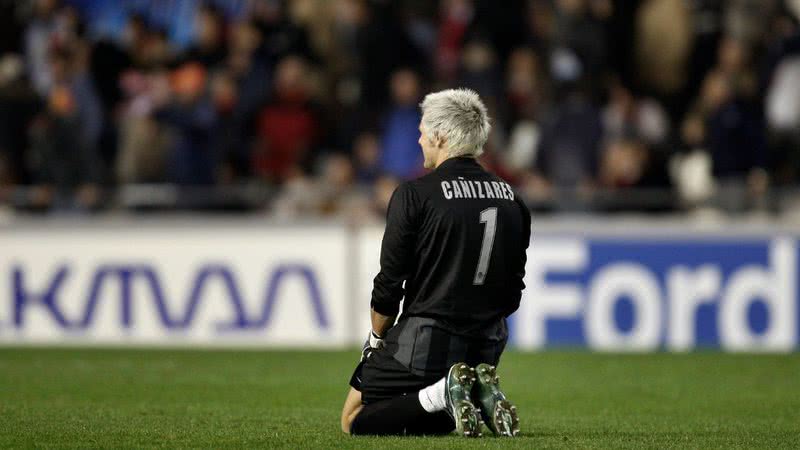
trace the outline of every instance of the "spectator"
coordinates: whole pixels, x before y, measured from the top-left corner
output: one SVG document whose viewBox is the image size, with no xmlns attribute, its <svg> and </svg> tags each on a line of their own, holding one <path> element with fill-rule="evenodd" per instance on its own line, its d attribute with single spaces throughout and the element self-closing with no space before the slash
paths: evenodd
<svg viewBox="0 0 800 450">
<path fill-rule="evenodd" d="M 319 119 L 315 107 L 311 101 L 311 83 L 309 70 L 304 60 L 297 56 L 289 56 L 280 62 L 276 70 L 274 85 L 274 98 L 260 113 L 257 120 L 257 143 L 253 157 L 253 170 L 255 174 L 268 181 L 281 182 L 295 175 L 305 172 L 314 156 L 314 150 L 321 132 Z"/>
<path fill-rule="evenodd" d="M 237 86 L 237 90 L 241 93 L 236 109 L 238 114 L 242 114 L 249 121 L 256 111 L 267 99 L 269 91 L 269 69 L 260 50 L 264 44 L 262 34 L 252 22 L 244 21 L 233 25 L 226 67 Z"/>
<path fill-rule="evenodd" d="M 277 66 L 279 62 L 290 56 L 299 56 L 306 60 L 312 61 L 317 58 L 311 48 L 307 31 L 290 20 L 286 10 L 286 2 L 273 0 L 258 2 L 253 3 L 253 18 L 263 37 L 264 45 L 261 50 L 266 62 L 272 67 Z"/>
<path fill-rule="evenodd" d="M 697 113 L 690 113 L 683 121 L 680 132 L 681 152 L 675 154 L 670 162 L 670 170 L 672 179 L 675 185 L 681 201 L 686 207 L 697 207 L 707 202 L 714 192 L 715 186 L 712 171 L 712 161 L 705 147 L 705 124 L 702 116 Z"/>
<path fill-rule="evenodd" d="M 681 93 L 685 86 L 692 41 L 692 19 L 691 12 L 683 0 L 645 0 L 638 13 L 635 39 L 636 45 L 635 52 L 637 72 L 642 86 L 663 101 Z M 674 105 L 673 110 L 680 107 Z"/>
<path fill-rule="evenodd" d="M 360 63 L 359 72 L 361 96 L 365 108 L 372 114 L 379 114 L 392 100 L 390 81 L 392 75 L 398 68 L 411 67 L 417 70 L 426 70 L 429 66 L 429 59 L 412 41 L 402 23 L 401 8 L 400 2 L 370 1 L 368 10 L 369 18 L 358 30 L 357 39 Z M 469 3 L 469 0 L 453 0 L 456 2 Z M 454 60 L 457 65 L 458 58 Z"/>
<path fill-rule="evenodd" d="M 188 51 L 186 55 L 186 60 L 200 63 L 203 67 L 212 68 L 223 62 L 226 55 L 226 51 L 224 43 L 224 22 L 221 12 L 215 7 L 210 4 L 205 4 L 198 9 L 196 16 L 194 25 L 196 35 L 194 44 Z"/>
<path fill-rule="evenodd" d="M 798 81 L 800 77 L 800 57 L 791 57 L 780 63 L 775 73 L 773 82 L 767 94 L 766 101 L 767 119 L 773 142 L 774 159 L 778 162 L 776 173 L 779 181 L 783 184 L 800 181 L 800 85 Z"/>
<path fill-rule="evenodd" d="M 554 5 L 548 0 L 531 0 L 526 11 L 526 21 L 528 29 L 528 42 L 529 46 L 541 54 L 545 54 L 555 34 L 555 12 Z"/>
<path fill-rule="evenodd" d="M 604 21 L 608 18 L 610 4 L 608 0 L 556 0 L 556 24 L 550 56 L 551 72 L 556 82 L 571 84 L 581 81 L 589 89 L 588 93 L 593 96 L 597 96 L 602 85 L 602 77 L 607 67 L 607 51 Z"/>
<path fill-rule="evenodd" d="M 775 0 L 729 0 L 726 6 L 726 10 L 724 14 L 724 26 L 727 34 L 748 45 L 754 45 L 760 43 L 768 31 L 771 18 L 775 15 L 779 1 Z"/>
<path fill-rule="evenodd" d="M 0 153 L 0 207 L 8 203 L 9 203 L 11 188 L 14 184 L 13 175 L 6 153 Z"/>
<path fill-rule="evenodd" d="M 51 54 L 48 69 L 53 78 L 47 101 L 47 107 L 31 129 L 31 171 L 34 182 L 55 195 L 54 199 L 58 208 L 93 208 L 97 201 L 97 184 L 103 180 L 102 166 L 98 157 L 96 146 L 102 124 L 101 108 L 86 71 L 85 56 L 57 50 Z M 44 203 L 49 203 L 49 197 Z"/>
<path fill-rule="evenodd" d="M 56 22 L 55 18 L 59 0 L 35 0 L 33 15 L 25 31 L 25 53 L 26 63 L 34 88 L 39 95 L 46 96 L 49 92 L 53 82 L 53 75 L 50 71 L 51 66 L 48 55 L 51 51 L 52 38 L 56 30 Z"/>
<path fill-rule="evenodd" d="M 541 137 L 541 122 L 547 109 L 546 101 L 544 94 L 547 90 L 544 84 L 545 77 L 542 72 L 540 62 L 536 52 L 529 47 L 520 47 L 512 52 L 509 58 L 506 73 L 506 87 L 505 98 L 502 103 L 506 106 L 498 113 L 500 125 L 492 128 L 499 132 L 506 123 L 508 128 L 508 141 L 505 146 L 504 164 L 516 180 L 527 178 L 526 172 L 533 166 Z"/>
<path fill-rule="evenodd" d="M 318 184 L 318 192 L 316 196 L 319 200 L 319 212 L 325 216 L 339 215 L 347 217 L 366 205 L 366 199 L 361 191 L 355 189 L 354 169 L 350 159 L 344 155 L 338 154 L 332 154 L 325 159 L 321 179 Z"/>
<path fill-rule="evenodd" d="M 440 25 L 436 57 L 436 63 L 437 75 L 444 80 L 453 80 L 457 72 L 464 37 L 474 17 L 474 6 L 472 0 L 446 0 L 441 3 L 441 12 L 443 19 Z"/>
<path fill-rule="evenodd" d="M 172 66 L 176 59 L 176 51 L 168 40 L 167 31 L 157 28 L 152 28 L 147 31 L 144 47 L 141 50 L 141 60 L 144 67 L 151 68 L 162 68 Z"/>
<path fill-rule="evenodd" d="M 531 48 L 520 48 L 512 52 L 508 61 L 506 80 L 506 97 L 505 102 L 508 110 L 505 114 L 507 121 L 512 124 L 522 120 L 536 120 L 540 118 L 540 113 L 545 103 L 544 94 L 546 90 L 538 56 Z"/>
<path fill-rule="evenodd" d="M 353 153 L 355 176 L 356 181 L 360 184 L 370 186 L 378 179 L 381 173 L 380 160 L 380 141 L 376 134 L 368 132 L 363 132 L 355 140 Z"/>
<path fill-rule="evenodd" d="M 172 144 L 167 156 L 167 178 L 170 182 L 182 185 L 208 185 L 214 183 L 217 157 L 213 153 L 214 148 L 211 134 L 217 119 L 213 106 L 206 92 L 207 73 L 204 67 L 196 63 L 185 63 L 171 74 L 171 87 L 174 94 L 171 102 L 156 113 L 156 118 L 170 128 Z"/>
<path fill-rule="evenodd" d="M 732 86 L 734 96 L 740 99 L 748 101 L 754 101 L 757 91 L 757 81 L 754 72 L 751 67 L 751 50 L 742 40 L 727 36 L 721 39 L 718 52 L 716 70 L 728 78 Z"/>
<path fill-rule="evenodd" d="M 700 100 L 700 106 L 706 114 L 706 140 L 713 162 L 714 176 L 724 178 L 736 178 L 746 176 L 752 169 L 764 166 L 765 160 L 763 136 L 760 122 L 755 112 L 746 102 L 736 96 L 732 82 L 720 71 L 709 74 L 704 84 Z"/>
<path fill-rule="evenodd" d="M 245 123 L 247 119 L 246 112 L 241 106 L 242 99 L 235 79 L 227 72 L 222 71 L 214 75 L 211 82 L 211 97 L 217 120 L 211 136 L 213 149 L 212 153 L 216 160 L 215 165 L 219 170 L 220 180 L 229 184 L 247 173 L 247 156 L 243 150 L 246 148 L 246 140 Z"/>
<path fill-rule="evenodd" d="M 409 69 L 400 69 L 393 74 L 391 80 L 391 89 L 393 104 L 388 112 L 381 141 L 381 166 L 383 171 L 387 173 L 402 179 L 412 178 L 420 172 L 422 165 L 422 152 L 418 143 L 419 135 L 419 124 L 421 116 L 418 106 L 420 98 L 420 88 L 418 75 Z"/>
<path fill-rule="evenodd" d="M 166 166 L 167 153 L 170 145 L 168 133 L 153 117 L 154 110 L 164 107 L 169 99 L 170 91 L 168 74 L 163 70 L 154 70 L 150 72 L 130 71 L 122 75 L 121 86 L 126 100 L 121 109 L 119 124 L 119 149 L 116 160 L 116 168 L 117 178 L 120 183 L 150 183 L 167 181 Z"/>
<path fill-rule="evenodd" d="M 602 126 L 599 111 L 590 103 L 584 95 L 574 92 L 555 109 L 553 116 L 543 124 L 543 130 L 535 165 L 536 170 L 550 183 L 563 188 L 575 188 L 592 183 L 597 172 L 600 150 L 599 146 L 602 139 Z"/>
<path fill-rule="evenodd" d="M 746 207 L 748 199 L 761 198 L 765 194 L 767 181 L 764 170 L 766 160 L 765 145 L 761 122 L 750 104 L 735 96 L 735 87 L 730 78 L 720 71 L 709 73 L 704 83 L 697 108 L 705 118 L 705 140 L 712 163 L 712 171 L 722 194 L 723 207 L 738 210 Z"/>
<path fill-rule="evenodd" d="M 496 110 L 501 89 L 500 74 L 497 67 L 497 57 L 492 47 L 486 42 L 479 40 L 473 40 L 466 44 L 462 55 L 459 85 L 473 90 L 479 93 L 490 110 Z"/>
<path fill-rule="evenodd" d="M 139 68 L 143 68 L 151 64 L 148 47 L 149 42 L 152 38 L 152 30 L 149 29 L 144 17 L 137 14 L 131 14 L 128 18 L 125 24 L 119 40 L 121 49 L 130 60 L 132 65 Z"/>
<path fill-rule="evenodd" d="M 332 67 L 335 75 L 347 78 L 356 76 L 361 68 L 368 63 L 360 59 L 359 34 L 368 20 L 368 9 L 366 3 L 359 0 L 335 0 L 331 6 L 334 15 L 331 33 L 330 54 L 329 63 Z"/>
<path fill-rule="evenodd" d="M 669 122 L 666 114 L 657 102 L 651 99 L 637 99 L 630 90 L 618 83 L 614 83 L 610 89 L 609 102 L 603 110 L 603 118 L 604 132 L 606 136 L 619 138 L 627 136 L 634 136 L 652 146 L 658 146 L 664 144 L 668 136 L 669 128 Z"/>
<path fill-rule="evenodd" d="M 633 187 L 639 185 L 643 179 L 648 161 L 648 151 L 642 142 L 632 139 L 625 139 L 619 138 L 609 141 L 604 150 L 600 162 L 598 181 L 601 186 L 613 189 Z"/>
<path fill-rule="evenodd" d="M 27 129 L 39 108 L 39 101 L 32 87 L 24 75 L 24 63 L 21 57 L 11 54 L 0 57 L 0 158 L 3 158 L 5 171 L 4 178 L 6 184 L 23 184 L 28 182 L 25 164 L 25 150 L 29 146 Z"/>
<path fill-rule="evenodd" d="M 800 103 L 796 90 L 796 78 L 800 70 L 800 28 L 797 21 L 800 16 L 800 2 L 788 2 L 782 11 L 773 18 L 767 31 L 764 60 L 760 77 L 760 91 L 764 93 L 765 99 L 764 105 L 769 140 L 770 170 L 777 185 L 800 184 L 800 129 Z"/>
</svg>

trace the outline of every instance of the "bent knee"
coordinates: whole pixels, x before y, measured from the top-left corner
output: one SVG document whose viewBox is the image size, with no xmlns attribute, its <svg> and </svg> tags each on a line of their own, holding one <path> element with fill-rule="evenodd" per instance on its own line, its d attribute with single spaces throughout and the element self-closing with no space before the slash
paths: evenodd
<svg viewBox="0 0 800 450">
<path fill-rule="evenodd" d="M 361 400 L 361 393 L 355 389 L 351 388 L 347 396 L 342 410 L 341 421 L 341 426 L 342 432 L 349 434 L 351 433 L 352 424 L 355 418 L 363 407 Z"/>
<path fill-rule="evenodd" d="M 347 434 L 351 434 L 352 428 L 353 423 L 358 415 L 364 407 L 360 405 L 353 410 L 347 411 L 343 411 L 341 419 L 341 428 L 342 432 Z"/>
</svg>

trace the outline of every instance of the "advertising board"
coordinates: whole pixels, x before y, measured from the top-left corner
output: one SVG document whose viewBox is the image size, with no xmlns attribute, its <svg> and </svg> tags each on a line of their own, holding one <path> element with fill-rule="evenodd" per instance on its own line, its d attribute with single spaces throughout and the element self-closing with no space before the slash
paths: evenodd
<svg viewBox="0 0 800 450">
<path fill-rule="evenodd" d="M 369 303 L 373 278 L 378 272 L 382 226 L 353 228 L 342 225 L 259 226 L 235 222 L 199 226 L 188 225 L 36 227 L 0 233 L 0 344 L 175 345 L 293 347 L 344 347 L 361 343 L 369 327 Z M 525 278 L 526 287 L 519 310 L 510 318 L 510 345 L 527 350 L 568 346 L 603 351 L 683 351 L 706 348 L 739 351 L 783 352 L 796 350 L 800 341 L 798 294 L 798 240 L 795 234 L 766 229 L 741 235 L 709 232 L 697 234 L 639 228 L 611 234 L 589 227 L 564 231 L 555 226 L 540 232 L 535 225 Z"/>
<path fill-rule="evenodd" d="M 347 274 L 344 227 L 255 228 L 222 225 L 218 227 L 89 227 L 22 230 L 0 235 L 0 342 L 124 344 L 280 345 L 340 346 L 348 342 Z"/>
</svg>

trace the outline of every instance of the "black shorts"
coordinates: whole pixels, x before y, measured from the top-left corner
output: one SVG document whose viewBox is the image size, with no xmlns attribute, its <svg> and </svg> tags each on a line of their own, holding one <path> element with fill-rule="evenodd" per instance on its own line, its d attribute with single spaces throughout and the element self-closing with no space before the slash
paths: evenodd
<svg viewBox="0 0 800 450">
<path fill-rule="evenodd" d="M 507 332 L 505 319 L 486 327 L 485 337 L 466 337 L 453 334 L 434 319 L 411 317 L 401 321 L 387 332 L 384 348 L 372 352 L 369 358 L 357 366 L 350 381 L 351 386 L 362 393 L 362 400 L 365 404 L 416 392 L 438 381 L 446 375 L 451 365 L 461 361 L 473 366 L 483 362 L 496 365 L 505 347 Z"/>
<path fill-rule="evenodd" d="M 385 351 L 378 350 L 371 353 L 369 358 L 359 363 L 350 379 L 350 386 L 362 393 L 362 403 L 367 404 L 403 395 L 415 393 L 441 379 L 447 373 L 432 373 L 426 376 L 422 376 L 414 374 Z"/>
</svg>

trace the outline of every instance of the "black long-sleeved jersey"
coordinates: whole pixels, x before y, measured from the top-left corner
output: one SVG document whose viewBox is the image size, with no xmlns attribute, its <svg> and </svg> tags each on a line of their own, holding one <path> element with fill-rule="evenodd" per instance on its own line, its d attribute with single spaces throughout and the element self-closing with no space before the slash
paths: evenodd
<svg viewBox="0 0 800 450">
<path fill-rule="evenodd" d="M 371 303 L 373 310 L 391 317 L 398 313 L 401 300 L 405 297 L 403 317 L 432 317 L 456 334 L 479 334 L 483 326 L 508 316 L 518 308 L 524 284 L 523 280 L 531 227 L 530 212 L 508 184 L 482 167 L 474 158 L 460 157 L 446 160 L 433 171 L 418 179 L 401 184 L 394 193 L 388 207 L 386 228 L 382 243 L 379 274 L 375 277 Z"/>
</svg>

